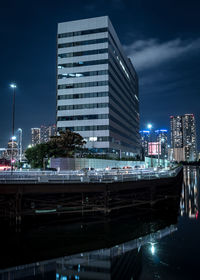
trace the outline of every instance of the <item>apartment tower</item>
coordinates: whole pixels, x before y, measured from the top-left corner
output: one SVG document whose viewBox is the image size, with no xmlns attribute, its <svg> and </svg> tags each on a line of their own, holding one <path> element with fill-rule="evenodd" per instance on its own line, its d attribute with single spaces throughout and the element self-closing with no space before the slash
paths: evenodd
<svg viewBox="0 0 200 280">
<path fill-rule="evenodd" d="M 173 150 L 174 160 L 178 161 L 193 161 L 197 160 L 197 151 L 196 134 L 196 130 L 195 119 L 193 114 L 186 114 L 182 116 L 171 116 L 170 120 L 171 132 L 171 147 Z"/>
</svg>

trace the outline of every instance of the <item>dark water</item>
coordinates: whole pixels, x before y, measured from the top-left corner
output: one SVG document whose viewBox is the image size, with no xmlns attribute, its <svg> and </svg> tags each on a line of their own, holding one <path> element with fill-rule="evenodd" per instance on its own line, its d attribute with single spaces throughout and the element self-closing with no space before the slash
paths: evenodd
<svg viewBox="0 0 200 280">
<path fill-rule="evenodd" d="M 47 226 L 42 226 L 13 235 L 11 232 L 1 233 L 0 254 L 0 279 L 58 279 L 66 280 L 73 279 L 140 279 L 144 280 L 153 279 L 200 279 L 200 275 L 199 271 L 200 261 L 199 253 L 200 247 L 200 223 L 198 215 L 199 195 L 199 169 L 194 167 L 186 167 L 184 170 L 184 180 L 182 188 L 181 197 L 166 205 L 165 210 L 150 211 L 144 208 L 135 210 L 135 216 L 118 217 L 112 220 L 99 220 L 97 224 L 95 218 L 89 222 L 79 223 L 70 226 L 65 223 L 61 225 L 51 224 Z"/>
</svg>

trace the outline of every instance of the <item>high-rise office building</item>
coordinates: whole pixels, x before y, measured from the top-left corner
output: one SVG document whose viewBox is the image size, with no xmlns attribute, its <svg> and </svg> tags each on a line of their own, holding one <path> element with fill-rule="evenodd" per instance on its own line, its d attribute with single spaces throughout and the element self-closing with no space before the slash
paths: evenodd
<svg viewBox="0 0 200 280">
<path fill-rule="evenodd" d="M 141 157 L 143 161 L 145 157 L 148 157 L 148 144 L 150 141 L 150 131 L 148 130 L 144 130 L 140 131 L 140 140 L 141 156 Z"/>
<path fill-rule="evenodd" d="M 133 156 L 139 153 L 140 146 L 139 129 L 139 109 L 138 80 L 136 72 L 129 58 L 125 55 L 116 33 L 108 17 L 100 17 L 61 23 L 58 24 L 57 47 L 57 127 L 58 131 L 68 129 L 80 133 L 87 142 L 86 147 L 96 152 L 105 153 L 117 153 L 123 156 Z"/>
<path fill-rule="evenodd" d="M 56 125 L 41 125 L 41 127 L 39 128 L 32 128 L 31 131 L 31 137 L 32 145 L 35 146 L 36 144 L 45 143 L 46 143 L 51 140 L 50 139 L 51 137 L 56 135 Z"/>
<path fill-rule="evenodd" d="M 197 149 L 196 132 L 196 128 L 195 119 L 193 114 L 185 114 L 183 117 L 183 140 L 185 152 L 185 160 L 188 161 L 193 161 L 197 160 Z"/>
<path fill-rule="evenodd" d="M 174 160 L 178 161 L 193 161 L 197 160 L 197 151 L 196 134 L 196 130 L 195 119 L 193 114 L 186 114 L 182 116 L 171 116 L 170 120 L 171 132 L 171 147 L 173 150 L 173 156 Z"/>
<path fill-rule="evenodd" d="M 41 143 L 41 135 L 40 137 L 41 133 L 41 129 L 39 128 L 31 128 L 31 142 L 32 146 L 34 146 Z"/>
<path fill-rule="evenodd" d="M 58 135 L 57 134 L 57 129 L 55 123 L 54 125 L 50 125 L 49 128 L 49 135 L 50 137 Z"/>
<path fill-rule="evenodd" d="M 12 159 L 16 159 L 18 156 L 18 144 L 15 138 L 15 140 L 10 139 L 8 143 L 7 150 L 7 158 Z"/>
<path fill-rule="evenodd" d="M 168 157 L 168 131 L 165 129 L 160 129 L 155 131 L 156 140 L 157 144 L 158 142 L 160 154 L 160 158 L 165 159 L 169 158 Z"/>
<path fill-rule="evenodd" d="M 51 137 L 56 135 L 56 125 L 52 125 L 46 126 L 47 125 L 42 125 L 40 129 L 41 133 L 40 134 L 40 143 L 48 143 L 46 142 L 50 141 L 50 139 Z"/>
</svg>

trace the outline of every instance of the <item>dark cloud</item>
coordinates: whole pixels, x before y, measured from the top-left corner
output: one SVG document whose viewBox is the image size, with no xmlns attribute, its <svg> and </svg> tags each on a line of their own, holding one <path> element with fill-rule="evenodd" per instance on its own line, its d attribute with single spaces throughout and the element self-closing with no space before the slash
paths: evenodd
<svg viewBox="0 0 200 280">
<path fill-rule="evenodd" d="M 200 38 L 193 40 L 182 40 L 179 38 L 168 41 L 161 42 L 157 39 L 153 39 L 139 40 L 134 42 L 130 45 L 124 46 L 125 50 L 128 55 L 132 60 L 137 70 L 142 70 L 152 68 L 157 66 L 162 63 L 170 61 L 185 55 L 191 55 L 195 52 L 200 50 Z"/>
</svg>

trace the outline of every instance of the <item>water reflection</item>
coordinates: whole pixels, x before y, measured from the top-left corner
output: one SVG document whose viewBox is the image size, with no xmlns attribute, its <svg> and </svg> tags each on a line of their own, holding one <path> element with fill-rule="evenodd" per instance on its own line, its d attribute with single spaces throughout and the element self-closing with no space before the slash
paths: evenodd
<svg viewBox="0 0 200 280">
<path fill-rule="evenodd" d="M 180 244 L 181 237 L 184 243 L 183 231 L 179 231 L 178 216 L 193 218 L 198 218 L 199 169 L 193 167 L 191 168 L 186 167 L 184 170 L 184 179 L 182 191 L 179 198 L 174 198 L 168 202 L 162 210 L 150 211 L 146 209 L 136 209 L 134 215 L 118 218 L 114 220 L 79 224 L 69 227 L 68 225 L 44 227 L 23 233 L 10 241 L 11 244 L 1 244 L 1 261 L 0 280 L 25 279 L 63 280 L 86 279 L 138 279 L 142 280 L 155 279 L 196 279 L 191 277 L 184 270 L 187 266 L 185 265 L 187 252 L 187 244 L 181 247 L 182 251 L 175 252 L 176 246 Z M 193 235 L 194 244 L 192 245 L 192 238 L 188 246 L 198 246 L 195 238 Z M 183 265 L 182 267 L 175 262 L 182 261 Z M 6 259 L 6 251 L 11 255 Z M 190 258 L 195 264 L 191 254 Z"/>
<path fill-rule="evenodd" d="M 142 246 L 147 245 L 152 255 L 156 255 L 156 246 L 158 246 L 160 239 L 172 233 L 178 229 L 175 225 L 171 225 L 152 233 L 151 233 L 133 240 L 108 248 L 100 249 L 88 252 L 79 253 L 48 261 L 37 262 L 29 265 L 20 265 L 14 268 L 6 269 L 1 271 L 0 279 L 34 279 L 55 279 L 59 280 L 88 279 L 138 279 L 142 268 Z"/>
<path fill-rule="evenodd" d="M 184 180 L 182 190 L 180 205 L 181 212 L 181 216 L 186 215 L 190 218 L 198 218 L 198 207 L 199 193 L 198 186 L 199 182 L 199 178 L 198 173 L 199 175 L 199 169 L 195 167 L 191 167 L 187 166 L 184 169 Z"/>
</svg>

